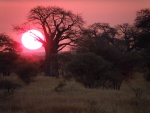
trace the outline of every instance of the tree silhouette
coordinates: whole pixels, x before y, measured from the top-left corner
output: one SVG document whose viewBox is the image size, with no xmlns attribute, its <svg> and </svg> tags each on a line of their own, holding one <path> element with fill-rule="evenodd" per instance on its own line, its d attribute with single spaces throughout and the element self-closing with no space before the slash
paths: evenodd
<svg viewBox="0 0 150 113">
<path fill-rule="evenodd" d="M 149 60 L 150 52 L 150 9 L 146 8 L 147 9 L 143 9 L 137 12 L 137 15 L 135 21 L 135 25 L 139 30 L 140 31 L 139 34 L 137 44 L 137 46 L 141 52 L 144 57 L 144 61 L 146 66 L 148 69 L 148 71 L 145 76 L 146 80 L 150 81 L 150 58 Z"/>
<path fill-rule="evenodd" d="M 108 25 L 109 24 L 103 23 L 94 23 L 87 28 L 89 29 L 84 29 L 82 33 L 81 38 L 79 38 L 76 42 L 76 46 L 72 49 L 79 53 L 91 52 L 101 56 L 110 61 L 117 62 L 119 61 L 122 56 L 122 54 L 120 50 L 114 46 L 115 44 L 115 40 L 116 30 Z"/>
<path fill-rule="evenodd" d="M 4 34 L 0 34 L 0 72 L 2 72 L 3 76 L 8 76 L 14 67 L 15 63 L 15 61 L 18 57 L 19 56 L 18 53 L 19 51 L 20 53 L 21 49 L 19 45 L 19 43 L 18 43 L 12 39 L 8 36 Z"/>
<path fill-rule="evenodd" d="M 81 54 L 77 54 L 68 65 L 68 71 L 70 71 L 74 76 L 77 82 L 78 82 L 82 83 L 85 87 L 92 88 L 101 86 L 101 84 L 103 81 L 105 77 L 107 72 L 109 71 L 111 67 L 111 63 L 107 61 L 100 56 L 95 55 L 97 54 L 91 53 L 79 53 Z"/>
<path fill-rule="evenodd" d="M 16 53 L 21 51 L 20 44 L 9 37 L 8 35 L 1 33 L 0 36 L 0 52 L 16 52 Z"/>
<path fill-rule="evenodd" d="M 38 6 L 30 10 L 28 17 L 28 22 L 32 22 L 33 24 L 38 26 L 38 28 L 42 29 L 42 30 L 44 34 L 45 40 L 42 40 L 38 37 L 35 38 L 42 43 L 44 47 L 45 51 L 45 59 L 46 63 L 45 66 L 46 68 L 45 73 L 48 75 L 50 75 L 50 67 L 52 67 L 50 63 L 51 59 L 52 56 L 60 51 L 65 47 L 69 45 L 70 46 L 78 37 L 79 31 L 82 26 L 84 22 L 80 15 L 77 15 L 71 12 L 72 11 L 67 11 L 61 8 L 57 7 L 48 7 Z M 16 29 L 22 29 L 22 27 L 16 27 Z"/>
<path fill-rule="evenodd" d="M 143 9 L 137 12 L 137 15 L 135 21 L 135 25 L 139 28 L 143 29 L 143 31 L 145 31 L 150 32 L 150 9 L 148 8 L 144 8 L 146 9 Z"/>
<path fill-rule="evenodd" d="M 150 48 L 150 37 L 149 39 L 150 35 L 150 9 L 143 9 L 137 12 L 137 17 L 135 19 L 135 25 L 139 30 L 140 31 L 138 37 L 137 46 L 139 49 L 143 48 L 145 49 Z"/>
<path fill-rule="evenodd" d="M 28 85 L 33 81 L 34 77 L 36 77 L 38 73 L 38 66 L 31 62 L 23 61 L 25 62 L 21 62 L 19 65 L 19 66 L 16 71 L 19 78 L 27 85 Z"/>
<path fill-rule="evenodd" d="M 88 28 L 83 30 L 82 35 L 84 35 L 85 37 L 85 35 L 92 38 L 93 37 L 100 37 L 104 39 L 106 40 L 104 41 L 110 42 L 108 43 L 114 44 L 115 33 L 116 34 L 117 33 L 115 28 L 111 27 L 108 23 L 95 23 L 89 26 L 88 27 Z"/>
<path fill-rule="evenodd" d="M 116 26 L 117 34 L 115 41 L 115 43 L 116 47 L 117 47 L 123 52 L 128 52 L 132 50 L 136 47 L 135 44 L 135 43 L 137 40 L 138 32 L 138 30 L 135 26 L 131 25 L 127 24 L 129 23 L 123 23 L 125 24 L 118 25 Z"/>
</svg>

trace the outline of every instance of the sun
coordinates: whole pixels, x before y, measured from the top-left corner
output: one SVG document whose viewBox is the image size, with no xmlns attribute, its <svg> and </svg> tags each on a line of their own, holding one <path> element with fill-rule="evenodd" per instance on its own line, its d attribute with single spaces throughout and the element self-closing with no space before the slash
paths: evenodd
<svg viewBox="0 0 150 113">
<path fill-rule="evenodd" d="M 44 37 L 40 31 L 36 30 L 28 30 L 27 32 L 23 33 L 22 38 L 22 43 L 24 46 L 25 47 L 28 49 L 33 50 L 34 50 L 38 49 L 42 47 L 42 43 L 37 40 L 38 38 L 42 38 L 40 39 L 44 40 Z"/>
</svg>

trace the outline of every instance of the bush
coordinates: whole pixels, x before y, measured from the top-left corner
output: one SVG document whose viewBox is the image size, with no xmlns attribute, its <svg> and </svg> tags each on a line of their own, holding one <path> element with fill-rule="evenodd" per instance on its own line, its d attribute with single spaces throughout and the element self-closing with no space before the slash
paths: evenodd
<svg viewBox="0 0 150 113">
<path fill-rule="evenodd" d="M 103 58 L 92 53 L 83 53 L 81 54 L 77 54 L 74 58 L 68 65 L 68 69 L 74 76 L 76 80 L 76 81 L 81 83 L 86 87 L 92 88 L 93 87 L 99 87 L 102 81 L 102 79 L 103 81 L 106 75 L 106 72 L 110 69 L 111 65 L 108 61 L 104 60 Z"/>
<path fill-rule="evenodd" d="M 0 89 L 3 90 L 4 90 L 5 95 L 9 95 L 14 93 L 15 89 L 21 87 L 21 85 L 17 84 L 7 80 L 1 80 L 0 83 Z"/>
<path fill-rule="evenodd" d="M 27 62 L 25 63 L 20 65 L 20 66 L 17 70 L 17 74 L 20 79 L 26 84 L 30 84 L 30 82 L 32 82 L 34 77 L 36 77 L 38 73 L 38 69 L 36 65 L 32 63 Z"/>
<path fill-rule="evenodd" d="M 106 73 L 105 79 L 103 81 L 103 85 L 102 83 L 103 88 L 112 88 L 117 90 L 121 90 L 120 89 L 123 79 L 123 77 L 119 70 L 115 68 L 113 68 L 108 71 Z"/>
<path fill-rule="evenodd" d="M 58 84 L 54 89 L 55 92 L 62 92 L 65 85 L 66 85 L 65 81 L 62 81 L 58 83 Z"/>
</svg>

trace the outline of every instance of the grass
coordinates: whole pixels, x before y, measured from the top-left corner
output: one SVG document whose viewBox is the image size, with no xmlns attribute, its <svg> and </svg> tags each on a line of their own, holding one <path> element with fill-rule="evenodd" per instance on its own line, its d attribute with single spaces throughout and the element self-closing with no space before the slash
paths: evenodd
<svg viewBox="0 0 150 113">
<path fill-rule="evenodd" d="M 8 77 L 8 79 L 12 80 L 22 85 L 22 88 L 19 89 L 15 91 L 13 95 L 5 96 L 4 96 L 2 91 L 0 91 L 0 112 L 5 113 L 150 113 L 150 93 L 149 84 L 144 81 L 140 74 L 136 74 L 136 75 L 135 79 L 130 81 L 131 82 L 125 82 L 123 83 L 120 91 L 109 89 L 90 89 L 84 88 L 81 84 L 77 83 L 73 80 L 68 81 L 64 81 L 61 79 L 52 78 L 52 77 L 39 76 L 29 85 L 24 85 L 14 74 L 12 77 Z M 57 91 L 56 88 L 60 88 Z"/>
</svg>

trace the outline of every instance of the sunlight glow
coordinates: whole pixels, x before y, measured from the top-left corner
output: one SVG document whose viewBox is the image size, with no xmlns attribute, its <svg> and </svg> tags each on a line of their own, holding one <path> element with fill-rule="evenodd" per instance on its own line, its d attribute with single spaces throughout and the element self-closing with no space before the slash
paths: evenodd
<svg viewBox="0 0 150 113">
<path fill-rule="evenodd" d="M 33 50 L 35 50 L 41 48 L 42 44 L 42 43 L 37 40 L 39 38 L 43 40 L 44 40 L 44 35 L 43 37 L 42 33 L 37 30 L 28 30 L 27 32 L 23 33 L 22 38 L 22 43 L 24 46 L 25 47 L 28 49 Z"/>
</svg>

